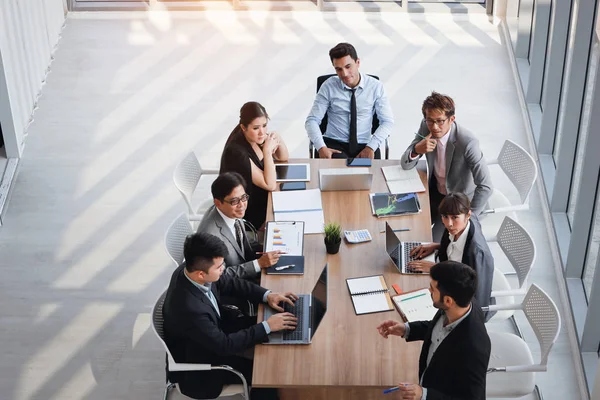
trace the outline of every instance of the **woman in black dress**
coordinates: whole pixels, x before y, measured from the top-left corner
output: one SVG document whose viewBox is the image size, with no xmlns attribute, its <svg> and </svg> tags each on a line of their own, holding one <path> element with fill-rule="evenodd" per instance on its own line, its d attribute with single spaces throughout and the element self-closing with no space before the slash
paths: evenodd
<svg viewBox="0 0 600 400">
<path fill-rule="evenodd" d="M 289 154 L 286 146 L 278 132 L 267 132 L 268 115 L 264 107 L 256 102 L 248 102 L 243 105 L 240 111 L 240 118 L 239 123 L 233 130 L 228 138 L 221 158 L 220 173 L 229 172 L 238 172 L 243 176 L 248 184 L 249 199 L 245 217 L 256 229 L 260 229 L 265 221 L 268 196 L 268 191 L 274 191 L 277 187 L 275 166 L 274 161 L 287 161 Z"/>
</svg>

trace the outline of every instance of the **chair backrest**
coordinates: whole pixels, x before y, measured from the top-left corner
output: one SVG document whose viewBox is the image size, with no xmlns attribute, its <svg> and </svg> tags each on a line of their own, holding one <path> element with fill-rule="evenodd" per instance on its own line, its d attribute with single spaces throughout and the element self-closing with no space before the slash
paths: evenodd
<svg viewBox="0 0 600 400">
<path fill-rule="evenodd" d="M 160 340 L 166 352 L 168 357 L 169 365 L 173 365 L 175 363 L 169 349 L 166 344 L 165 339 L 164 326 L 163 307 L 166 295 L 166 289 L 159 297 L 156 302 L 153 309 L 152 314 L 152 324 L 153 330 L 156 335 Z"/>
<path fill-rule="evenodd" d="M 501 225 L 497 235 L 497 241 L 499 245 L 515 270 L 517 274 L 519 282 L 519 288 L 522 288 L 525 283 L 535 260 L 536 254 L 536 250 L 535 245 L 531 237 L 525 229 L 510 217 L 505 217 Z"/>
<path fill-rule="evenodd" d="M 561 318 L 557 307 L 553 300 L 540 288 L 536 285 L 532 284 L 523 301 L 522 305 L 524 313 L 528 320 L 540 344 L 541 358 L 541 365 L 547 365 L 549 353 L 558 336 L 561 325 Z"/>
<path fill-rule="evenodd" d="M 329 74 L 325 75 L 317 77 L 317 86 L 316 91 L 318 92 L 323 83 L 328 79 L 337 75 L 335 74 Z M 372 123 L 372 135 L 376 131 L 380 123 L 376 114 L 374 113 Z M 326 132 L 328 118 L 326 113 L 323 118 L 320 125 L 320 129 L 323 134 Z M 375 79 L 379 80 L 378 76 L 368 74 L 369 76 Z"/>
<path fill-rule="evenodd" d="M 184 261 L 184 256 L 183 249 L 185 238 L 189 235 L 193 233 L 188 217 L 185 213 L 181 213 L 170 225 L 165 235 L 165 247 L 169 255 L 175 264 L 178 266 Z"/>
<path fill-rule="evenodd" d="M 535 161 L 531 155 L 523 148 L 510 140 L 506 140 L 498 156 L 498 164 L 511 181 L 519 193 L 522 203 L 525 203 L 529 195 L 537 177 L 538 171 Z"/>
<path fill-rule="evenodd" d="M 173 178 L 175 185 L 183 197 L 188 207 L 189 214 L 194 214 L 195 212 L 191 203 L 193 194 L 203 173 L 201 166 L 194 152 L 190 152 L 184 159 L 182 159 L 176 167 L 174 173 Z"/>
</svg>

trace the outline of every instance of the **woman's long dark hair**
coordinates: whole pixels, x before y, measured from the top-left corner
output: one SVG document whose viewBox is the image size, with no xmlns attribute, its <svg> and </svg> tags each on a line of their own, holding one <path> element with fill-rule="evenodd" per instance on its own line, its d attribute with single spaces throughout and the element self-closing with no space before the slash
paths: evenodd
<svg viewBox="0 0 600 400">
<path fill-rule="evenodd" d="M 269 117 L 268 114 L 264 106 L 257 102 L 252 101 L 246 103 L 241 107 L 240 112 L 239 123 L 235 127 L 229 136 L 227 140 L 226 145 L 230 143 L 233 139 L 241 130 L 240 124 L 246 127 L 255 119 L 264 116 L 268 121 Z"/>
</svg>

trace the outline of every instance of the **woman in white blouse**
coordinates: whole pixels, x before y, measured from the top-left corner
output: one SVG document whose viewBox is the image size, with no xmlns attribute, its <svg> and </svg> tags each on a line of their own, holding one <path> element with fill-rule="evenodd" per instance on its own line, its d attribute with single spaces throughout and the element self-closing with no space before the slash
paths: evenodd
<svg viewBox="0 0 600 400">
<path fill-rule="evenodd" d="M 438 210 L 445 228 L 442 238 L 440 243 L 424 244 L 413 249 L 411 256 L 418 259 L 407 264 L 415 270 L 427 273 L 435 263 L 421 259 L 431 254 L 437 250 L 437 258 L 440 262 L 450 260 L 460 262 L 473 268 L 477 274 L 477 288 L 475 296 L 480 306 L 486 306 L 490 304 L 490 299 L 494 269 L 494 260 L 486 241 L 482 233 L 481 226 L 476 216 L 471 214 L 470 202 L 467 196 L 462 193 L 449 193 L 444 197 L 439 206 Z M 490 317 L 489 312 L 485 320 Z"/>
</svg>

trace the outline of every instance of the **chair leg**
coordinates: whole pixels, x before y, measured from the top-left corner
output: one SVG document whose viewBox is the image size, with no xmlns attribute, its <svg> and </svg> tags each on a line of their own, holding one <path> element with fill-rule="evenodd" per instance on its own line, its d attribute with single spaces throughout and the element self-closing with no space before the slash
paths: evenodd
<svg viewBox="0 0 600 400">
<path fill-rule="evenodd" d="M 516 321 L 514 314 L 510 317 L 510 318 L 513 325 L 516 331 L 518 336 L 522 339 L 523 339 L 523 335 L 521 330 Z"/>
<path fill-rule="evenodd" d="M 168 400 L 168 396 L 170 391 L 175 385 L 174 383 L 168 383 L 166 387 L 165 388 L 163 399 L 164 400 Z"/>
<path fill-rule="evenodd" d="M 543 397 L 539 388 L 537 384 L 536 386 L 535 384 L 534 391 L 537 396 L 538 400 L 543 400 Z"/>
</svg>

